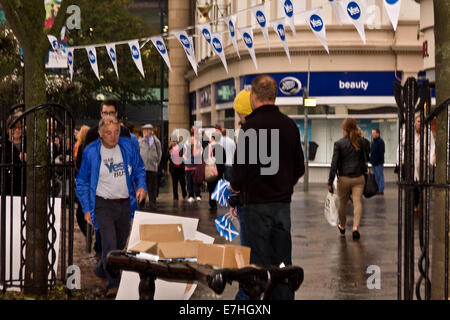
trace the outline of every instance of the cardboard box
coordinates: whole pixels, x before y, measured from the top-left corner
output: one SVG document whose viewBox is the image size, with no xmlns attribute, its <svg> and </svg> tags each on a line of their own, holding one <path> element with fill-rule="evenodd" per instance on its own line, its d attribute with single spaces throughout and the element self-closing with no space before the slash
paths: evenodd
<svg viewBox="0 0 450 320">
<path fill-rule="evenodd" d="M 241 268 L 250 265 L 250 248 L 248 247 L 234 245 L 216 244 L 207 244 L 201 243 L 198 247 L 198 257 L 197 262 L 200 264 L 206 264 L 223 268 Z"/>
<path fill-rule="evenodd" d="M 129 249 L 132 251 L 144 252 L 156 255 L 163 259 L 176 258 L 186 258 L 197 257 L 198 251 L 198 247 L 201 241 L 195 240 L 185 240 L 182 224 L 150 224 L 152 225 L 143 224 L 139 226 L 140 241 Z"/>
</svg>

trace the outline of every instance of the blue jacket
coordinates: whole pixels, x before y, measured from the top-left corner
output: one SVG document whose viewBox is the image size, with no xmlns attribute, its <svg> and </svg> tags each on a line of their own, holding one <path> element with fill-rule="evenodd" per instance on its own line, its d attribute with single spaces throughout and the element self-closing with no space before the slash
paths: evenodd
<svg viewBox="0 0 450 320">
<path fill-rule="evenodd" d="M 98 227 L 95 217 L 95 205 L 96 193 L 99 176 L 101 161 L 100 149 L 101 147 L 100 137 L 97 141 L 93 142 L 87 146 L 83 153 L 82 163 L 76 179 L 76 192 L 84 213 L 91 212 L 91 218 L 96 231 Z M 120 147 L 124 163 L 124 167 L 129 168 L 125 172 L 127 185 L 130 197 L 130 221 L 133 219 L 135 210 L 138 209 L 135 190 L 133 183 L 135 183 L 136 189 L 143 188 L 147 191 L 146 180 L 146 174 L 144 164 L 141 158 L 139 151 L 132 140 L 128 138 L 120 137 L 118 143 Z M 131 165 L 131 172 L 129 172 L 130 168 Z"/>
<path fill-rule="evenodd" d="M 371 147 L 370 154 L 370 163 L 374 166 L 382 165 L 384 163 L 385 145 L 384 141 L 380 138 L 378 138 L 373 140 Z"/>
</svg>

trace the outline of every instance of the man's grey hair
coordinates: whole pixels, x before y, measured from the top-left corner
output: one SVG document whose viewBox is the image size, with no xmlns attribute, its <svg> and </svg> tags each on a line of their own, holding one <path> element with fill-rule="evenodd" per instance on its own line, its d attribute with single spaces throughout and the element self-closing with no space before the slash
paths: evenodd
<svg viewBox="0 0 450 320">
<path fill-rule="evenodd" d="M 119 124 L 119 122 L 117 118 L 113 116 L 108 115 L 101 118 L 99 122 L 99 130 L 101 130 L 104 125 L 115 124 Z"/>
</svg>

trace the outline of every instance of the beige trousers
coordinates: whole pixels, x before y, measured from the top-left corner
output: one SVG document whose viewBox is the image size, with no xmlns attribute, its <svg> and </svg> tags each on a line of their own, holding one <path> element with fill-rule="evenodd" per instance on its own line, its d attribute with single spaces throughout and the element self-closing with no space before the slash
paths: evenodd
<svg viewBox="0 0 450 320">
<path fill-rule="evenodd" d="M 350 194 L 352 197 L 354 212 L 353 229 L 357 229 L 359 226 L 363 211 L 362 204 L 362 198 L 365 182 L 364 174 L 359 177 L 354 178 L 343 176 L 339 176 L 337 183 L 337 189 L 339 201 L 339 225 L 345 228 L 346 224 L 346 220 L 347 204 L 350 198 Z"/>
</svg>

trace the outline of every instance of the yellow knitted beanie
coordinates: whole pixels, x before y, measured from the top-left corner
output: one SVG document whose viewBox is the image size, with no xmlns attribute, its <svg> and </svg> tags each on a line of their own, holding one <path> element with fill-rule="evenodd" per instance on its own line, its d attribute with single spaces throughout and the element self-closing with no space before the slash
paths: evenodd
<svg viewBox="0 0 450 320">
<path fill-rule="evenodd" d="M 242 89 L 236 97 L 234 101 L 233 107 L 235 111 L 241 114 L 248 115 L 252 113 L 252 111 L 250 99 L 250 91 L 245 89 Z"/>
</svg>

